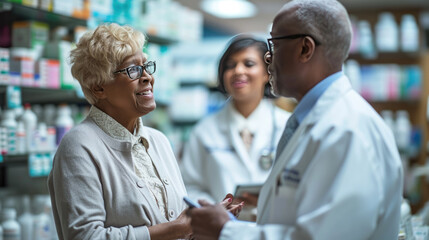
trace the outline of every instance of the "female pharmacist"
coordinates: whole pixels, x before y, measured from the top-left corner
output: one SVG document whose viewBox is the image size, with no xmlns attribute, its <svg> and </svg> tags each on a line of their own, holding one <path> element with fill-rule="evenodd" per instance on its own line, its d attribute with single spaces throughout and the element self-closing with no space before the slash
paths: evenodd
<svg viewBox="0 0 429 240">
<path fill-rule="evenodd" d="M 189 220 L 183 210 L 187 207 L 182 199 L 186 192 L 177 163 L 169 143 L 165 136 L 156 130 L 144 126 L 140 117 L 151 112 L 156 106 L 153 93 L 155 62 L 148 59 L 142 51 L 145 41 L 145 36 L 129 27 L 112 24 L 100 26 L 93 31 L 85 34 L 71 53 L 72 74 L 79 82 L 87 100 L 92 106 L 86 119 L 67 133 L 62 140 L 55 155 L 52 170 L 48 178 L 48 183 L 57 231 L 60 239 L 168 239 L 188 238 L 191 233 Z"/>
<path fill-rule="evenodd" d="M 204 199 L 214 202 L 220 201 L 228 193 L 234 193 L 237 186 L 243 184 L 262 184 L 266 179 L 273 164 L 277 143 L 283 131 L 284 125 L 290 113 L 279 108 L 270 100 L 263 98 L 271 95 L 267 66 L 263 58 L 268 49 L 265 42 L 248 35 L 238 35 L 231 40 L 220 60 L 218 68 L 218 86 L 221 91 L 229 95 L 229 99 L 224 107 L 218 112 L 204 119 L 196 125 L 191 134 L 189 139 L 184 148 L 183 156 L 180 167 L 189 196 L 194 199 Z M 241 215 L 242 219 L 251 220 L 255 218 L 246 210 L 246 206 L 256 206 L 257 196 L 249 194 L 238 196 L 246 204 Z"/>
</svg>

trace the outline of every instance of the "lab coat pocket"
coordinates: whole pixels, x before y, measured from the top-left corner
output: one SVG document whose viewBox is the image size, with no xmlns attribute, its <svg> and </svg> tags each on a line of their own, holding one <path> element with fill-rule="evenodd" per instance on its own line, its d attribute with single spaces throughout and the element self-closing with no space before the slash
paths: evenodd
<svg viewBox="0 0 429 240">
<path fill-rule="evenodd" d="M 290 224 L 294 224 L 296 211 L 295 212 L 296 206 L 295 198 L 296 192 L 296 187 L 288 185 L 279 185 L 273 193 L 274 195 L 271 207 L 271 222 L 273 223 Z"/>
</svg>

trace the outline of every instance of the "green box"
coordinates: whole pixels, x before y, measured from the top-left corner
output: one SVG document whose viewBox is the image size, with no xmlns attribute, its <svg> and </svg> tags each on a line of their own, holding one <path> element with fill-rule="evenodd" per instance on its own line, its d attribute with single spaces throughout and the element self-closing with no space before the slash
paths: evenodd
<svg viewBox="0 0 429 240">
<path fill-rule="evenodd" d="M 78 88 L 79 86 L 78 82 L 74 79 L 71 73 L 71 67 L 68 61 L 71 49 L 75 48 L 75 44 L 64 40 L 58 40 L 56 41 L 51 41 L 47 43 L 46 48 L 44 54 L 45 57 L 51 59 L 58 59 L 60 63 L 60 83 L 62 89 L 69 89 Z"/>
<path fill-rule="evenodd" d="M 49 38 L 49 25 L 45 23 L 34 21 L 17 21 L 13 23 L 12 30 L 12 47 L 22 47 L 35 49 L 38 52 L 37 57 L 40 57 L 40 55 L 43 51 L 43 49 Z"/>
</svg>

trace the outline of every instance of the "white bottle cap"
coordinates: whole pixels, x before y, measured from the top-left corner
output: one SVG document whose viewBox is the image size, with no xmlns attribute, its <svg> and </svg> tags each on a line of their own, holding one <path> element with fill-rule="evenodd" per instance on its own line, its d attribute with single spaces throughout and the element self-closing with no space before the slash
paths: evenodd
<svg viewBox="0 0 429 240">
<path fill-rule="evenodd" d="M 409 203 L 407 199 L 403 199 L 402 201 L 401 208 L 401 217 L 402 219 L 411 214 L 411 209 Z"/>
<path fill-rule="evenodd" d="M 390 110 L 382 110 L 380 113 L 383 118 L 393 118 L 393 112 Z"/>
<path fill-rule="evenodd" d="M 401 20 L 405 22 L 414 24 L 415 23 L 415 19 L 413 15 L 411 14 L 404 14 L 401 19 Z"/>
<path fill-rule="evenodd" d="M 3 116 L 3 120 L 8 119 L 14 119 L 15 117 L 15 111 L 11 109 L 6 109 L 8 110 L 4 110 Z"/>
<path fill-rule="evenodd" d="M 15 209 L 13 208 L 5 208 L 5 210 L 4 208 L 2 212 L 3 218 L 3 220 L 12 220 L 16 218 L 16 214 L 17 214 Z"/>
<path fill-rule="evenodd" d="M 408 118 L 409 116 L 408 112 L 405 110 L 398 110 L 396 113 L 397 117 L 404 117 Z"/>
</svg>

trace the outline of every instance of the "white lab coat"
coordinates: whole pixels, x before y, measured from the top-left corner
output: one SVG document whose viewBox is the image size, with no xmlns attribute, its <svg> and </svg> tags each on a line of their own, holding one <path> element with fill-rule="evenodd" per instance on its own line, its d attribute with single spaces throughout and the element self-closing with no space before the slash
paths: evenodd
<svg viewBox="0 0 429 240">
<path fill-rule="evenodd" d="M 233 193 L 237 184 L 264 183 L 270 171 L 271 170 L 264 170 L 258 165 L 262 150 L 276 147 L 290 113 L 274 106 L 271 101 L 264 99 L 252 114 L 256 113 L 257 121 L 261 123 L 254 133 L 250 154 L 248 153 L 242 140 L 239 134 L 239 130 L 234 128 L 232 121 L 232 101 L 228 102 L 220 111 L 204 119 L 195 126 L 184 149 L 183 155 L 180 166 L 185 185 L 187 189 L 189 197 L 194 200 L 201 199 L 205 199 L 212 202 L 218 202 L 222 200 L 227 193 Z M 273 106 L 276 125 L 273 144 L 271 144 L 273 128 Z"/>
<path fill-rule="evenodd" d="M 351 87 L 347 77 L 342 77 L 333 83 L 321 97 L 298 128 L 276 162 L 270 175 L 261 191 L 258 204 L 258 225 L 242 222 L 228 222 L 222 230 L 220 239 L 244 239 L 249 240 L 258 239 L 281 240 L 294 239 L 305 240 L 309 239 L 334 240 L 393 240 L 398 238 L 403 182 L 403 171 L 392 133 L 376 112 Z"/>
</svg>

